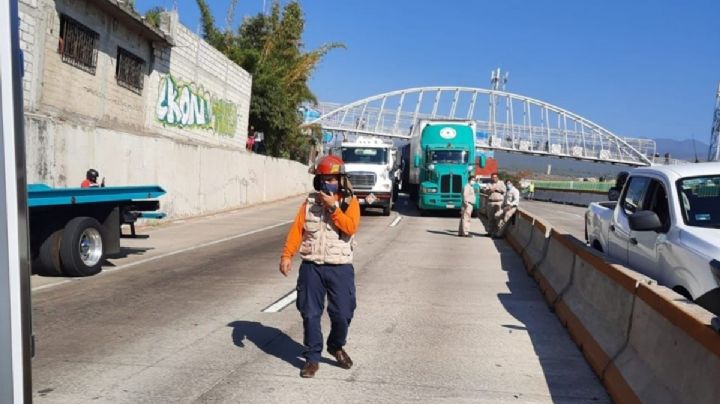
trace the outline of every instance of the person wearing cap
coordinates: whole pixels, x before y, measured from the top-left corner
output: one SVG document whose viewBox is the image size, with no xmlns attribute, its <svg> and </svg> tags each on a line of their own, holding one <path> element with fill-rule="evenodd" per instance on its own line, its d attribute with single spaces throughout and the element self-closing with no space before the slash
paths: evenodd
<svg viewBox="0 0 720 404">
<path fill-rule="evenodd" d="M 288 233 L 280 261 L 279 270 L 286 277 L 291 270 L 291 259 L 298 251 L 302 260 L 298 273 L 296 306 L 302 316 L 304 332 L 303 341 L 306 361 L 299 376 L 306 378 L 313 378 L 318 369 L 323 347 L 323 337 L 321 327 L 321 317 L 324 311 L 324 304 L 327 296 L 331 329 L 327 339 L 327 351 L 335 357 L 338 367 L 350 369 L 353 363 L 344 348 L 356 305 L 353 254 L 355 247 L 355 236 L 360 220 L 360 208 L 358 200 L 353 194 L 345 172 L 344 163 L 339 157 L 330 155 L 320 158 L 315 167 L 313 184 L 315 189 L 302 204 Z"/>
<path fill-rule="evenodd" d="M 499 215 L 502 214 L 502 209 L 506 187 L 502 181 L 499 181 L 499 177 L 497 173 L 493 173 L 491 176 L 491 183 L 485 188 L 485 192 L 488 196 L 488 206 L 487 208 L 488 222 L 487 237 L 495 237 L 498 230 Z"/>
<path fill-rule="evenodd" d="M 463 189 L 463 197 L 461 211 L 460 210 L 461 215 L 458 232 L 458 236 L 463 237 L 473 237 L 470 233 L 470 227 L 473 209 L 476 197 L 475 196 L 475 191 L 474 187 L 475 183 L 475 177 L 469 175 L 468 182 Z"/>
<path fill-rule="evenodd" d="M 504 198 L 502 210 L 500 213 L 500 217 L 498 223 L 498 229 L 495 235 L 497 237 L 503 237 L 506 225 L 510 219 L 516 212 L 519 204 L 520 196 L 519 190 L 514 185 L 511 180 L 507 180 L 506 185 L 507 191 Z"/>
<path fill-rule="evenodd" d="M 97 170 L 90 168 L 86 173 L 86 179 L 81 182 L 81 188 L 104 187 L 105 184 L 104 177 L 99 185 L 97 182 L 99 174 Z"/>
</svg>

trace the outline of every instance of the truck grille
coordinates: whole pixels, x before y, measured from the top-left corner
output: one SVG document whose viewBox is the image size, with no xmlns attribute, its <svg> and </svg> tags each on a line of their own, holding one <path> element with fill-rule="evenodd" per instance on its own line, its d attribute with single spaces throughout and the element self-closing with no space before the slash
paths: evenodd
<svg viewBox="0 0 720 404">
<path fill-rule="evenodd" d="M 462 176 L 458 175 L 447 174 L 441 176 L 440 187 L 440 193 L 462 193 Z"/>
<path fill-rule="evenodd" d="M 353 173 L 349 173 L 348 177 L 354 189 L 372 189 L 375 184 L 376 180 L 376 175 L 371 172 L 355 172 Z"/>
</svg>

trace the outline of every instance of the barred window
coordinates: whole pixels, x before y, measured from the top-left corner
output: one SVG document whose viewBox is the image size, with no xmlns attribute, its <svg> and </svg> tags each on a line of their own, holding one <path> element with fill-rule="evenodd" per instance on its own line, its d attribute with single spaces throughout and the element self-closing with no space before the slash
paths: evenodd
<svg viewBox="0 0 720 404">
<path fill-rule="evenodd" d="M 139 94 L 142 94 L 144 74 L 144 60 L 139 57 L 120 47 L 118 47 L 116 69 L 116 78 L 119 85 Z"/>
<path fill-rule="evenodd" d="M 97 52 L 96 45 L 99 38 L 99 34 L 75 20 L 65 15 L 60 15 L 60 37 L 58 47 L 58 51 L 61 55 L 62 61 L 94 75 L 96 70 L 97 62 Z"/>
</svg>

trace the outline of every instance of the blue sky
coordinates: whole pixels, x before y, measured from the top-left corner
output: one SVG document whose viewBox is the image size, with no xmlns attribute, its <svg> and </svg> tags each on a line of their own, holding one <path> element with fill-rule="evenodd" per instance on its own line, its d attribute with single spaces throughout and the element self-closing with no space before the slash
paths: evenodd
<svg viewBox="0 0 720 404">
<path fill-rule="evenodd" d="M 333 51 L 324 59 L 312 78 L 311 87 L 319 100 L 345 103 L 381 93 L 410 87 L 446 85 L 489 87 L 490 71 L 498 67 L 511 73 L 507 90 L 551 103 L 579 114 L 622 136 L 682 139 L 694 137 L 708 144 L 716 91 L 720 75 L 720 0 L 504 0 L 500 1 L 470 0 L 363 0 L 300 0 L 306 16 L 305 45 L 309 49 L 331 41 L 343 42 L 348 48 Z M 136 0 L 140 12 L 158 4 L 171 9 L 176 2 L 182 23 L 199 33 L 199 13 L 195 0 Z M 235 28 L 243 15 L 254 15 L 262 11 L 264 0 L 238 0 Z M 218 25 L 224 26 L 229 0 L 209 0 Z"/>
</svg>

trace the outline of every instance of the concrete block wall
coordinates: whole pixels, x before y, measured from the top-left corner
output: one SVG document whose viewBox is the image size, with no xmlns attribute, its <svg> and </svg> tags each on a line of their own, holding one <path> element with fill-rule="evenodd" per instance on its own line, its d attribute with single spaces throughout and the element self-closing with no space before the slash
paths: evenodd
<svg viewBox="0 0 720 404">
<path fill-rule="evenodd" d="M 19 5 L 20 29 L 19 35 L 20 43 L 20 47 L 23 52 L 24 62 L 23 95 L 24 105 L 31 108 L 35 106 L 36 82 L 36 78 L 38 74 L 36 70 L 39 64 L 39 57 L 36 45 L 42 37 L 43 33 L 38 30 L 39 26 L 37 0 L 21 0 Z"/>
<path fill-rule="evenodd" d="M 173 39 L 176 45 L 171 48 L 156 48 L 154 56 L 155 60 L 155 68 L 149 76 L 147 113 L 146 118 L 146 127 L 183 136 L 210 144 L 244 147 L 247 137 L 252 79 L 250 75 L 188 29 L 179 23 L 177 13 L 169 12 L 164 20 L 168 21 L 163 27 Z M 161 91 L 162 79 L 170 74 L 179 86 L 186 85 L 212 101 L 218 100 L 231 103 L 236 106 L 235 131 L 232 135 L 218 133 L 211 129 L 180 127 L 162 122 L 157 115 L 156 110 Z"/>
<path fill-rule="evenodd" d="M 150 67 L 151 47 L 149 42 L 97 8 L 88 0 L 39 0 L 38 14 L 43 17 L 41 27 L 45 33 L 43 48 L 38 48 L 45 55 L 41 81 L 40 107 L 52 113 L 69 115 L 100 122 L 104 122 L 104 126 L 142 131 L 146 101 L 143 96 L 118 85 L 115 75 L 117 56 L 117 47 L 120 46 L 144 60 L 146 73 Z M 63 14 L 75 19 L 99 34 L 97 48 L 97 66 L 94 74 L 74 67 L 62 61 L 58 48 L 60 37 L 60 21 Z"/>
</svg>

